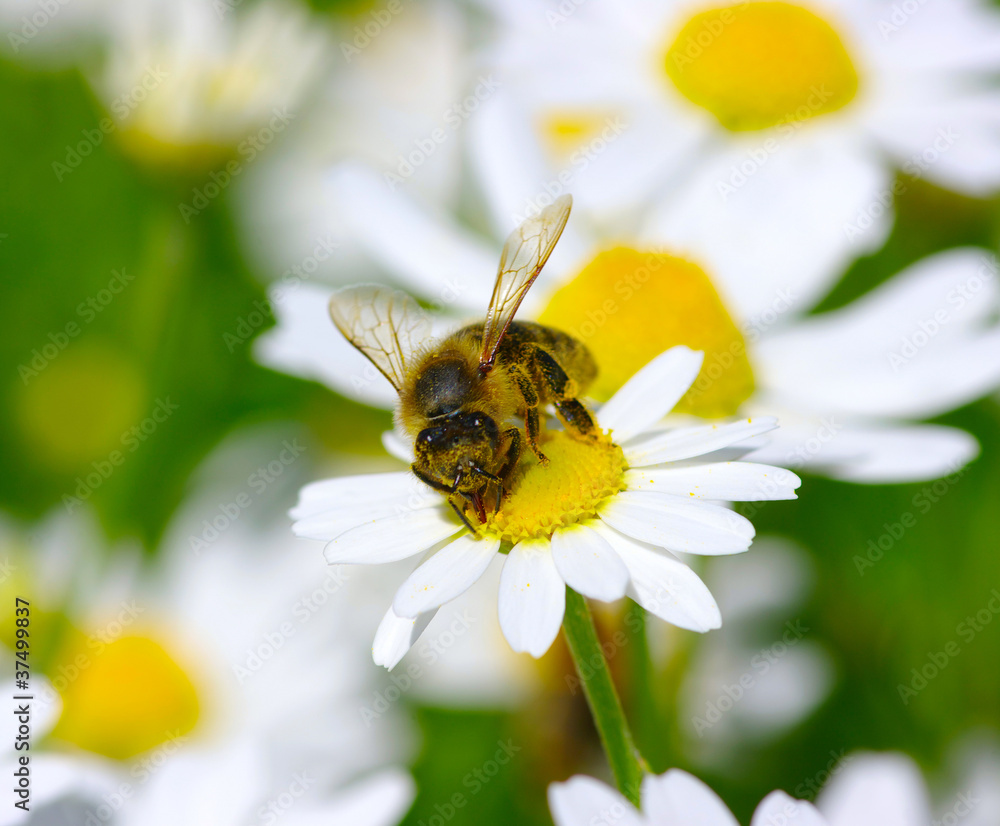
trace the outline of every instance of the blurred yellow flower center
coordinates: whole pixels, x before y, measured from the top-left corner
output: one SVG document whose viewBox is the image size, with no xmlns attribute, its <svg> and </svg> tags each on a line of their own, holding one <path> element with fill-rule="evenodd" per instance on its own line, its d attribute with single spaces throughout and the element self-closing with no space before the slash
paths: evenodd
<svg viewBox="0 0 1000 826">
<path fill-rule="evenodd" d="M 675 345 L 685 345 L 705 353 L 704 364 L 694 384 L 674 410 L 709 418 L 732 415 L 754 390 L 754 380 L 743 339 L 706 274 L 695 264 L 672 256 L 620 247 L 598 254 L 576 277 L 556 292 L 539 318 L 540 322 L 568 332 L 588 345 L 598 364 L 600 372 L 590 392 L 597 399 L 606 400 L 651 359 Z"/>
<path fill-rule="evenodd" d="M 615 121 L 609 113 L 584 110 L 560 110 L 548 113 L 539 119 L 537 128 L 545 148 L 555 163 L 562 163 L 570 159 L 574 153 L 602 137 L 602 133 Z"/>
<path fill-rule="evenodd" d="M 710 111 L 725 128 L 734 131 L 758 130 L 807 119 L 838 110 L 855 98 L 859 83 L 856 69 L 836 30 L 825 20 L 803 7 L 784 2 L 752 2 L 712 9 L 696 14 L 684 25 L 665 53 L 665 72 L 686 98 Z"/>
<path fill-rule="evenodd" d="M 62 694 L 63 712 L 53 732 L 54 736 L 87 750 L 124 761 L 188 733 L 198 721 L 199 705 L 196 690 L 185 672 L 160 644 L 145 637 L 131 636 L 117 639 L 106 645 L 94 639 L 92 646 L 81 645 L 62 658 L 58 671 L 65 681 L 65 687 L 57 676 L 53 681 Z"/>
<path fill-rule="evenodd" d="M 499 511 L 489 515 L 481 533 L 515 543 L 524 539 L 550 536 L 555 530 L 596 516 L 601 504 L 624 488 L 625 459 L 621 449 L 606 434 L 595 440 L 580 440 L 563 431 L 555 431 L 548 434 L 540 448 L 550 461 L 544 466 L 533 460 L 527 463 L 502 503 Z"/>
<path fill-rule="evenodd" d="M 19 423 L 31 446 L 46 463 L 60 471 L 73 471 L 91 460 L 107 460 L 109 452 L 123 447 L 122 437 L 128 429 L 142 419 L 147 398 L 145 385 L 139 372 L 117 349 L 92 341 L 79 341 L 54 358 L 40 374 L 25 386 L 21 384 L 17 407 Z"/>
</svg>

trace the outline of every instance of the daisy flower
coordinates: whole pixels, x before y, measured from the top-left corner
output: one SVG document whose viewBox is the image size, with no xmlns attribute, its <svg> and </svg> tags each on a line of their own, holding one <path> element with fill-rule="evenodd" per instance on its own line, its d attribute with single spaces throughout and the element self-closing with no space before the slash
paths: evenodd
<svg viewBox="0 0 1000 826">
<path fill-rule="evenodd" d="M 630 236 L 606 237 L 574 217 L 526 301 L 524 312 L 585 342 L 600 366 L 592 395 L 605 400 L 654 355 L 676 344 L 704 351 L 706 357 L 694 385 L 677 406 L 677 412 L 712 420 L 728 415 L 777 415 L 783 424 L 756 459 L 860 483 L 889 483 L 933 479 L 955 471 L 976 456 L 979 447 L 970 435 L 953 427 L 919 423 L 978 399 L 1000 386 L 1000 280 L 995 256 L 975 248 L 952 249 L 920 260 L 853 302 L 834 310 L 810 315 L 800 289 L 775 289 L 775 283 L 744 276 L 737 285 L 704 263 L 650 240 L 639 230 Z M 395 280 L 454 317 L 484 311 L 497 248 L 456 221 L 424 207 L 404 193 L 389 193 L 371 173 L 353 166 L 336 168 L 327 179 L 332 199 L 352 204 L 348 230 Z M 392 407 L 396 394 L 330 325 L 326 308 L 331 289 L 308 284 L 277 305 L 278 327 L 257 340 L 257 357 L 269 366 L 323 382 L 336 391 L 374 406 Z M 503 178 L 485 182 L 497 238 L 509 231 L 509 205 L 531 185 L 532 168 L 511 161 Z"/>
<path fill-rule="evenodd" d="M 468 66 L 466 21 L 453 3 L 429 0 L 401 5 L 391 21 L 370 38 L 363 30 L 372 28 L 374 8 L 340 9 L 328 18 L 330 25 L 330 69 L 315 85 L 315 94 L 297 116 L 294 132 L 255 163 L 241 182 L 236 206 L 245 248 L 255 255 L 263 272 L 283 273 L 292 262 L 299 263 L 309 279 L 334 278 L 343 283 L 367 279 L 363 269 L 371 267 L 343 227 L 351 203 L 331 203 L 324 186 L 325 171 L 347 157 L 364 162 L 376 170 L 386 191 L 407 191 L 435 204 L 454 204 L 459 189 L 463 139 L 469 116 L 488 92 L 486 74 Z M 338 240 L 337 256 L 319 263 L 309 260 L 319 240 L 329 237 Z"/>
<path fill-rule="evenodd" d="M 996 781 L 995 763 L 990 774 L 974 777 L 974 783 L 945 803 L 941 820 L 932 820 L 932 809 L 924 780 L 914 762 L 904 755 L 893 753 L 859 753 L 847 755 L 829 773 L 833 776 L 819 794 L 816 804 L 794 798 L 781 791 L 771 792 L 757 807 L 750 826 L 927 826 L 932 823 L 991 823 L 997 812 L 995 796 L 990 793 Z M 673 826 L 680 823 L 695 826 L 737 826 L 737 820 L 718 796 L 704 782 L 676 768 L 658 776 L 647 775 L 641 785 L 641 812 L 615 790 L 592 778 L 580 775 L 549 787 L 549 802 L 556 826 L 590 826 L 597 823 L 621 826 Z M 815 783 L 810 779 L 796 788 L 795 794 L 806 795 L 815 790 Z"/>
<path fill-rule="evenodd" d="M 543 8 L 529 2 L 488 3 L 506 29 L 490 58 L 503 80 L 503 128 L 475 129 L 472 156 L 486 175 L 505 175 L 504 158 L 513 142 L 532 146 L 547 170 L 520 199 L 519 215 L 543 194 L 558 194 L 567 179 L 583 211 L 618 229 L 621 217 L 642 210 L 656 239 L 700 261 L 726 283 L 753 295 L 760 285 L 794 291 L 803 308 L 823 294 L 851 260 L 882 245 L 892 224 L 895 168 L 958 191 L 981 196 L 1000 187 L 1000 132 L 996 129 L 1000 91 L 988 80 L 1000 67 L 1000 14 L 985 0 L 902 5 L 891 0 L 738 0 L 628 0 L 616 4 L 588 3 Z"/>
<path fill-rule="evenodd" d="M 384 826 L 398 822 L 413 798 L 412 782 L 404 771 L 383 767 L 399 750 L 407 734 L 393 714 L 382 715 L 377 726 L 366 726 L 356 711 L 370 692 L 363 667 L 366 644 L 343 633 L 347 627 L 330 614 L 346 603 L 331 596 L 343 587 L 343 577 L 316 567 L 306 554 L 281 552 L 282 537 L 253 535 L 240 524 L 232 525 L 202 554 L 192 552 L 189 540 L 203 525 L 193 514 L 175 523 L 158 574 L 152 578 L 124 548 L 101 563 L 94 528 L 82 513 L 51 519 L 31 542 L 31 553 L 11 553 L 16 572 L 2 590 L 31 596 L 35 653 L 49 680 L 32 674 L 33 714 L 51 721 L 32 741 L 33 803 L 77 813 L 66 822 L 112 821 L 116 824 L 240 824 L 269 817 L 293 825 L 337 821 Z"/>
<path fill-rule="evenodd" d="M 835 660 L 824 645 L 814 639 L 813 629 L 802 621 L 802 610 L 816 574 L 808 552 L 787 540 L 766 536 L 755 539 L 754 553 L 707 568 L 703 578 L 715 596 L 727 621 L 719 632 L 704 639 L 691 654 L 679 691 L 677 725 L 684 734 L 689 756 L 701 766 L 725 767 L 739 761 L 745 752 L 788 733 L 815 711 L 833 690 L 836 674 Z M 732 689 L 735 685 L 741 692 L 734 703 Z"/>
<path fill-rule="evenodd" d="M 244 10 L 235 3 L 194 0 L 154 1 L 121 5 L 108 23 L 109 55 L 103 72 L 94 82 L 113 118 L 125 146 L 140 158 L 157 163 L 182 163 L 202 168 L 223 163 L 235 152 L 241 164 L 251 161 L 298 117 L 297 105 L 322 68 L 321 54 L 327 41 L 304 9 L 293 3 L 268 0 Z"/>
<path fill-rule="evenodd" d="M 704 555 L 732 554 L 747 550 L 755 533 L 750 521 L 711 500 L 762 500 L 795 498 L 798 477 L 780 468 L 735 461 L 725 451 L 774 429 L 777 421 L 767 418 L 671 429 L 656 426 L 683 395 L 699 371 L 702 355 L 678 346 L 660 355 L 634 376 L 597 414 L 603 437 L 593 441 L 579 440 L 565 431 L 550 430 L 542 446 L 550 461 L 546 466 L 529 463 L 495 512 L 473 533 L 453 514 L 445 498 L 416 480 L 410 471 L 329 479 L 305 487 L 292 514 L 297 536 L 328 541 L 324 554 L 329 563 L 380 564 L 426 554 L 398 591 L 375 636 L 374 661 L 391 668 L 406 653 L 439 606 L 460 595 L 484 573 L 491 561 L 507 547 L 499 584 L 498 612 L 502 630 L 513 650 L 541 657 L 556 638 L 564 616 L 566 585 L 590 598 L 609 602 L 628 595 L 653 614 L 683 628 L 704 631 L 720 626 L 719 610 L 703 582 L 674 553 Z M 408 447 L 391 438 L 395 453 L 411 461 Z"/>
</svg>

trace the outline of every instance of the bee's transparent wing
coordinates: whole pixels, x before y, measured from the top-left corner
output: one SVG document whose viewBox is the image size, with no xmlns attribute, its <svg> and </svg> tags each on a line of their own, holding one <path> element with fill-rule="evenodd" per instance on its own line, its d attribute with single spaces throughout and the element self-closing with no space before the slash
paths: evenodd
<svg viewBox="0 0 1000 826">
<path fill-rule="evenodd" d="M 429 318 L 413 298 L 403 292 L 377 285 L 360 285 L 340 289 L 330 298 L 329 309 L 333 322 L 350 343 L 368 358 L 386 377 L 397 391 L 403 387 L 410 357 L 431 336 L 431 324 Z"/>
<path fill-rule="evenodd" d="M 510 234 L 505 243 L 493 292 L 485 320 L 480 366 L 486 371 L 492 366 L 499 346 L 520 304 L 550 255 L 567 222 L 572 204 L 571 196 L 563 195 L 537 215 L 526 220 Z"/>
</svg>

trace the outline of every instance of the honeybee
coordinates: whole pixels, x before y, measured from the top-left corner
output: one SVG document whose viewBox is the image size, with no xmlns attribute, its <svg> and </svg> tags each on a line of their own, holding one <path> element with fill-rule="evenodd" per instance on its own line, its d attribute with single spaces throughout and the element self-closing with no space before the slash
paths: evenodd
<svg viewBox="0 0 1000 826">
<path fill-rule="evenodd" d="M 583 440 L 597 435 L 595 422 L 579 398 L 597 376 L 597 366 L 586 345 L 564 332 L 535 323 L 513 321 L 518 308 L 549 257 L 566 224 L 573 201 L 565 194 L 537 215 L 526 220 L 506 239 L 485 321 L 464 327 L 438 341 L 432 339 L 430 321 L 415 300 L 402 292 L 375 285 L 348 286 L 333 294 L 329 307 L 332 320 L 342 334 L 386 376 L 399 395 L 395 422 L 414 442 L 413 473 L 431 488 L 446 494 L 451 505 L 470 530 L 475 530 L 456 498 L 471 507 L 481 524 L 487 519 L 484 501 L 491 485 L 495 487 L 495 510 L 499 509 L 504 490 L 522 455 L 521 429 L 509 422 L 516 416 L 523 418 L 526 444 L 543 465 L 549 462 L 539 447 L 541 425 L 539 407 L 550 402 L 569 433 Z"/>
</svg>

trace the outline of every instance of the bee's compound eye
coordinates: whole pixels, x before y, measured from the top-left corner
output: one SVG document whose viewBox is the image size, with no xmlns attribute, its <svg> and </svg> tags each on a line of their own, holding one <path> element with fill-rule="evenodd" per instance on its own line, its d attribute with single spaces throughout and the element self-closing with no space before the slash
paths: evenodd
<svg viewBox="0 0 1000 826">
<path fill-rule="evenodd" d="M 473 421 L 473 425 L 479 427 L 477 426 L 482 426 L 483 422 L 481 418 L 477 416 Z"/>
</svg>

